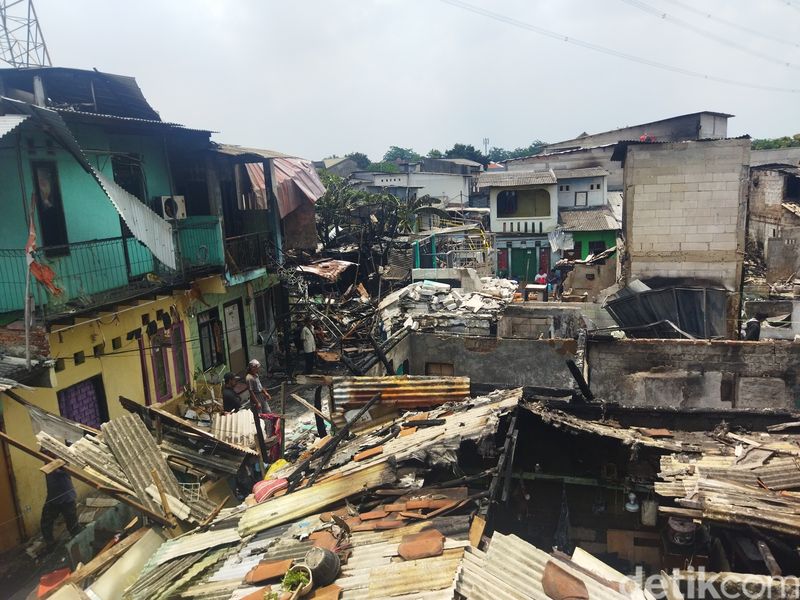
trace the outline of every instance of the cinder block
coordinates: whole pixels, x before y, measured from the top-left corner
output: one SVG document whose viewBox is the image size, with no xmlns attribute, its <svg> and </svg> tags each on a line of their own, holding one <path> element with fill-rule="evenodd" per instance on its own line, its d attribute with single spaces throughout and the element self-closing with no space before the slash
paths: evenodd
<svg viewBox="0 0 800 600">
<path fill-rule="evenodd" d="M 707 251 L 709 248 L 709 243 L 693 242 L 681 242 L 681 251 Z"/>
</svg>

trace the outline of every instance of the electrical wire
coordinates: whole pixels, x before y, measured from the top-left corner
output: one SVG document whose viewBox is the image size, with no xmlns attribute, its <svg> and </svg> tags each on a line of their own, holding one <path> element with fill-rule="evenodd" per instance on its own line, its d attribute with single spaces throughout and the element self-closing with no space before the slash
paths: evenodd
<svg viewBox="0 0 800 600">
<path fill-rule="evenodd" d="M 716 16 L 712 13 L 701 10 L 681 0 L 664 0 L 688 11 L 708 19 L 756 36 L 778 43 L 800 48 L 800 42 L 784 39 L 759 30 L 744 26 L 732 21 Z"/>
<path fill-rule="evenodd" d="M 654 7 L 640 0 L 620 0 L 623 2 L 655 16 L 663 20 L 682 27 L 698 34 L 705 38 L 709 38 L 728 46 L 770 62 L 793 69 L 800 69 L 800 65 L 795 64 L 773 56 L 761 52 L 739 43 L 713 33 L 704 28 L 698 27 L 687 21 L 673 16 Z"/>
<path fill-rule="evenodd" d="M 608 55 L 667 71 L 709 81 L 741 87 L 766 91 L 799 94 L 800 89 L 771 86 L 736 80 L 706 74 L 644 58 L 551 31 L 514 18 L 487 10 L 459 0 L 440 0 L 440 1 L 476 14 L 548 37 Z"/>
</svg>

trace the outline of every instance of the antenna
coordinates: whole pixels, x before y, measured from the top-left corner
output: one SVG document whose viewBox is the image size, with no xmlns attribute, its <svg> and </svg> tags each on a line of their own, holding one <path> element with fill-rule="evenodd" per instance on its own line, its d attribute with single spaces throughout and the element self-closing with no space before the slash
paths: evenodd
<svg viewBox="0 0 800 600">
<path fill-rule="evenodd" d="M 482 141 L 483 141 L 484 149 L 484 155 L 488 155 L 488 146 L 490 141 L 488 137 L 484 137 Z"/>
<path fill-rule="evenodd" d="M 23 68 L 39 66 L 53 66 L 49 54 L 32 0 L 0 0 L 0 61 L 5 62 L 15 68 Z"/>
</svg>

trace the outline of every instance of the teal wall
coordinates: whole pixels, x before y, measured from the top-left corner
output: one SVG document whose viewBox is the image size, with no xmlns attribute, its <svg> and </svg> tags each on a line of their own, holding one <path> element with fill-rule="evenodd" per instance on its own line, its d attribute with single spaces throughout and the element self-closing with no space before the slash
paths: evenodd
<svg viewBox="0 0 800 600">
<path fill-rule="evenodd" d="M 604 241 L 607 249 L 616 245 L 616 231 L 597 231 L 595 232 L 572 232 L 573 240 L 576 242 L 581 242 L 581 259 L 586 259 L 589 254 L 589 242 Z"/>
<path fill-rule="evenodd" d="M 56 161 L 69 244 L 107 238 L 116 238 L 122 235 L 118 213 L 98 184 L 67 151 L 55 144 L 47 145 L 49 138 L 36 127 L 27 122 L 0 141 L 0 202 L 3 217 L 0 221 L 0 313 L 23 308 L 25 264 L 23 251 L 27 240 L 26 211 L 34 188 L 31 161 Z M 129 284 L 121 240 L 71 248 L 68 256 L 42 258 L 57 274 L 56 283 L 66 292 L 58 298 L 50 297 L 35 281 L 32 288 L 37 304 L 47 303 L 55 308 L 71 299 Z M 148 197 L 171 194 L 169 169 L 162 136 L 108 134 L 102 127 L 75 123 L 71 128 L 91 163 L 108 177 L 113 179 L 111 155 L 102 152 L 123 152 L 141 155 Z M 132 276 L 153 271 L 154 263 L 151 253 L 135 239 L 129 239 L 128 246 Z M 213 253 L 222 252 L 215 244 Z M 42 244 L 37 220 L 37 233 Z"/>
</svg>

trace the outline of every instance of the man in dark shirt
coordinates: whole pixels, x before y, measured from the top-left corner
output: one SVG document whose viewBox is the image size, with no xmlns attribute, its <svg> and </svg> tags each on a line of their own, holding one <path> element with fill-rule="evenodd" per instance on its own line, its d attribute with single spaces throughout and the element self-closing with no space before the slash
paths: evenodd
<svg viewBox="0 0 800 600">
<path fill-rule="evenodd" d="M 760 341 L 761 323 L 767 318 L 765 314 L 761 313 L 757 313 L 754 317 L 748 320 L 745 325 L 745 330 L 744 341 Z"/>
<path fill-rule="evenodd" d="M 47 497 L 42 510 L 41 521 L 41 530 L 45 543 L 51 548 L 55 543 L 53 532 L 54 524 L 59 515 L 63 516 L 68 530 L 73 537 L 81 531 L 78 519 L 76 501 L 77 497 L 75 488 L 69 475 L 64 469 L 60 468 L 46 475 Z"/>
<path fill-rule="evenodd" d="M 241 379 L 232 372 L 227 372 L 224 376 L 224 383 L 222 391 L 223 397 L 223 408 L 225 412 L 234 412 L 240 409 L 242 405 L 241 397 L 235 392 L 235 385 Z"/>
</svg>

